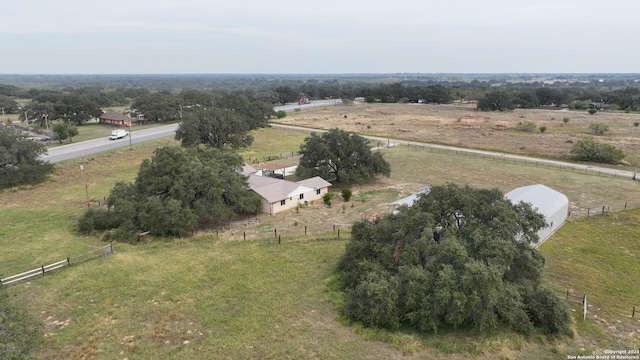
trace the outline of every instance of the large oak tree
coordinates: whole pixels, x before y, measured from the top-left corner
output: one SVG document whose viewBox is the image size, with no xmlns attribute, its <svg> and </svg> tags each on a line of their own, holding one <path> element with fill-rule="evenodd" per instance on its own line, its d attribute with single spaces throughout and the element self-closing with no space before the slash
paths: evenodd
<svg viewBox="0 0 640 360">
<path fill-rule="evenodd" d="M 539 251 L 530 246 L 538 240 L 537 231 L 545 226 L 544 218 L 525 203 L 513 204 L 497 189 L 489 190 L 447 184 L 433 187 L 410 207 L 405 206 L 396 214 L 389 214 L 375 221 L 359 221 L 354 224 L 351 239 L 338 266 L 347 296 L 343 311 L 345 315 L 366 325 L 395 329 L 404 324 L 422 331 L 434 331 L 444 328 L 470 327 L 484 331 L 505 326 L 521 333 L 528 334 L 538 331 L 546 334 L 569 333 L 570 315 L 567 305 L 541 283 L 545 259 Z"/>
<path fill-rule="evenodd" d="M 319 176 L 329 180 L 334 179 L 339 183 L 359 183 L 379 175 L 390 176 L 391 169 L 389 164 L 383 157 L 382 152 L 372 151 L 369 140 L 357 134 L 335 128 L 319 135 L 313 133 L 306 138 L 300 149 L 301 158 L 296 171 L 302 177 Z"/>
</svg>

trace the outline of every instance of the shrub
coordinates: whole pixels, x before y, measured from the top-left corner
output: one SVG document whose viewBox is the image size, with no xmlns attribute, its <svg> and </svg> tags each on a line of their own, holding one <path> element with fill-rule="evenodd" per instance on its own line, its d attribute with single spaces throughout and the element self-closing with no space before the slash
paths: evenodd
<svg viewBox="0 0 640 360">
<path fill-rule="evenodd" d="M 602 135 L 609 130 L 609 128 L 606 124 L 598 123 L 592 123 L 589 127 L 590 131 L 597 135 Z"/>
<path fill-rule="evenodd" d="M 570 118 L 566 117 L 565 116 L 562 120 L 564 124 L 567 124 L 570 120 Z"/>
<path fill-rule="evenodd" d="M 522 121 L 516 126 L 516 130 L 526 132 L 534 132 L 536 128 L 536 124 L 534 122 L 530 121 Z"/>
<path fill-rule="evenodd" d="M 328 206 L 331 206 L 332 202 L 333 194 L 331 193 L 325 193 L 322 198 L 324 203 Z"/>
<path fill-rule="evenodd" d="M 366 326 L 387 328 L 393 330 L 397 329 L 400 323 L 399 314 L 397 307 L 398 299 L 398 289 L 399 285 L 396 279 L 392 277 L 386 278 L 384 273 L 371 272 L 365 275 L 364 279 L 350 292 L 343 309 L 343 314 L 351 318 L 361 322 Z"/>
<path fill-rule="evenodd" d="M 528 307 L 531 318 L 536 327 L 540 329 L 545 334 L 553 334 L 558 333 L 568 335 L 572 334 L 570 327 L 571 321 L 571 313 L 566 303 L 558 298 L 549 288 L 541 288 L 532 295 L 528 300 Z"/>
<path fill-rule="evenodd" d="M 577 142 L 572 148 L 571 153 L 574 159 L 580 161 L 590 161 L 604 163 L 610 163 L 615 164 L 620 162 L 625 156 L 622 151 L 609 144 L 603 144 L 595 142 L 593 138 L 587 138 Z"/>
<path fill-rule="evenodd" d="M 352 190 L 349 188 L 345 188 L 343 189 L 342 190 L 342 196 L 345 202 L 348 202 L 350 199 L 352 195 Z"/>
<path fill-rule="evenodd" d="M 276 112 L 276 117 L 279 119 L 285 118 L 287 115 L 286 111 L 282 110 L 280 110 Z"/>
<path fill-rule="evenodd" d="M 598 110 L 596 109 L 589 109 L 588 112 L 590 115 L 595 115 L 593 114 L 597 113 Z"/>
<path fill-rule="evenodd" d="M 640 122 L 635 122 L 633 123 L 634 127 L 638 127 L 640 124 Z"/>
<path fill-rule="evenodd" d="M 547 130 L 546 126 L 541 126 L 540 125 L 539 130 L 541 134 L 543 133 Z"/>
</svg>

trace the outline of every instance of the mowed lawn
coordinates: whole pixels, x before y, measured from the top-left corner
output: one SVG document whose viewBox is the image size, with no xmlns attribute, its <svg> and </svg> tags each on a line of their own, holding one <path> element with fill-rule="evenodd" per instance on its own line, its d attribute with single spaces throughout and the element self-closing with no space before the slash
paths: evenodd
<svg viewBox="0 0 640 360">
<path fill-rule="evenodd" d="M 7 289 L 16 301 L 24 305 L 43 325 L 44 343 L 40 356 L 44 358 L 148 359 L 153 358 L 200 359 L 282 359 L 409 358 L 554 359 L 582 353 L 602 354 L 603 349 L 638 347 L 638 335 L 629 311 L 639 294 L 632 274 L 639 274 L 636 259 L 639 211 L 630 211 L 572 220 L 540 248 L 548 258 L 547 281 L 561 294 L 568 289 L 587 294 L 595 308 L 586 322 L 576 321 L 576 338 L 555 340 L 538 337 L 527 339 L 511 334 L 497 333 L 450 332 L 422 335 L 409 332 L 391 333 L 349 325 L 338 315 L 343 296 L 336 290 L 334 266 L 344 250 L 345 240 L 336 240 L 332 234 L 289 242 L 240 241 L 204 234 L 192 238 L 164 240 L 138 245 L 114 244 L 115 253 L 105 260 L 93 260 Z M 151 147 L 91 159 L 84 174 L 74 166 L 61 167 L 47 184 L 0 193 L 0 220 L 4 225 L 0 231 L 0 274 L 5 277 L 104 245 L 98 238 L 75 234 L 75 221 L 86 207 L 85 183 L 92 202 L 101 199 L 117 181 L 134 179 L 140 160 L 151 155 Z M 407 193 L 422 185 L 441 184 L 450 181 L 507 190 L 510 186 L 553 179 L 558 182 L 548 185 L 557 189 L 562 179 L 572 183 L 559 191 L 588 187 L 612 194 L 636 183 L 594 176 L 572 177 L 559 170 L 534 179 L 535 168 L 439 155 L 400 148 L 384 150 L 392 165 L 393 177 L 378 182 L 382 189 L 367 189 L 368 194 L 395 186 Z M 275 129 L 263 129 L 256 137 L 256 143 L 265 144 L 278 138 L 289 144 L 273 152 L 267 145 L 251 154 L 248 158 L 287 151 L 305 136 Z M 567 196 L 578 201 L 585 194 Z"/>
</svg>

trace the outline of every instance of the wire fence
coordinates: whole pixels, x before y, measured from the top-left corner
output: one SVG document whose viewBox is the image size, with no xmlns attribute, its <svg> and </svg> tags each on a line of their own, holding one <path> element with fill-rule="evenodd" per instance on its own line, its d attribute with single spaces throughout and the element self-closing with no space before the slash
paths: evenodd
<svg viewBox="0 0 640 360">
<path fill-rule="evenodd" d="M 43 276 L 49 272 L 81 263 L 93 259 L 100 257 L 104 260 L 113 252 L 113 247 L 111 243 L 98 249 L 79 255 L 67 258 L 48 265 L 43 265 L 40 267 L 18 274 L 0 279 L 0 286 L 6 286 L 15 284 L 25 280 Z"/>
</svg>

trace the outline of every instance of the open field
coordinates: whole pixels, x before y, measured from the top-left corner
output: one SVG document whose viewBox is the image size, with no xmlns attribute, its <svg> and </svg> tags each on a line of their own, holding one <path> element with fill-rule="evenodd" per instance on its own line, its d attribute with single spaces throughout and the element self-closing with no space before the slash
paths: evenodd
<svg viewBox="0 0 640 360">
<path fill-rule="evenodd" d="M 352 103 L 354 104 L 291 113 L 286 118 L 276 120 L 280 123 L 323 129 L 338 127 L 347 130 L 369 135 L 495 151 L 567 160 L 572 146 L 580 139 L 592 135 L 589 130 L 589 124 L 596 122 L 604 123 L 609 126 L 609 132 L 602 136 L 596 136 L 597 140 L 611 144 L 622 150 L 631 170 L 636 166 L 640 166 L 640 127 L 633 126 L 635 122 L 640 122 L 640 114 L 605 112 L 590 115 L 585 111 L 552 110 L 540 109 L 517 109 L 511 112 L 477 112 L 474 104 L 437 105 L 417 104 L 378 104 Z M 533 121 L 538 127 L 544 126 L 548 129 L 542 134 L 537 130 L 531 133 L 514 130 L 521 121 Z M 570 118 L 567 123 L 563 122 L 563 118 Z"/>
<path fill-rule="evenodd" d="M 638 348 L 638 334 L 629 310 L 639 295 L 630 274 L 638 274 L 637 264 L 628 265 L 638 256 L 638 210 L 592 218 L 574 218 L 542 246 L 542 252 L 548 256 L 547 280 L 560 294 L 567 289 L 587 293 L 596 308 L 587 322 L 576 321 L 576 339 L 552 340 L 541 337 L 527 339 L 511 334 L 447 333 L 420 335 L 410 332 L 391 333 L 346 325 L 336 312 L 343 298 L 335 289 L 334 266 L 344 249 L 346 236 L 338 241 L 331 228 L 334 223 L 348 223 L 368 213 L 386 213 L 386 203 L 412 193 L 420 187 L 451 181 L 481 187 L 498 187 L 505 192 L 517 186 L 541 182 L 566 193 L 575 208 L 597 206 L 605 200 L 637 201 L 639 182 L 499 162 L 460 155 L 441 154 L 404 147 L 385 149 L 385 156 L 392 164 L 392 176 L 361 187 L 355 186 L 352 201 L 345 203 L 336 196 L 332 208 L 318 202 L 310 207 L 273 216 L 260 216 L 256 228 L 228 230 L 217 235 L 203 233 L 189 239 L 161 240 L 137 246 L 114 244 L 115 253 L 104 261 L 95 260 L 7 289 L 42 323 L 45 342 L 40 357 L 56 359 L 83 358 L 110 359 L 185 358 L 270 358 L 471 359 L 553 359 L 611 349 Z M 78 236 L 74 231 L 75 219 L 86 209 L 85 182 L 92 202 L 101 199 L 117 181 L 133 179 L 143 158 L 149 157 L 154 149 L 150 146 L 90 158 L 83 174 L 74 166 L 60 166 L 50 182 L 38 186 L 0 192 L 0 221 L 5 225 L 0 230 L 0 273 L 4 277 L 104 245 L 95 237 Z M 304 135 L 270 128 L 255 133 L 256 145 L 244 153 L 248 159 L 296 151 Z M 279 246 L 273 236 L 274 227 L 283 238 Z M 311 230 L 308 236 L 302 235 L 305 225 Z M 617 225 L 615 230 L 606 231 L 611 222 Z M 602 255 L 601 248 L 617 249 Z"/>
</svg>

